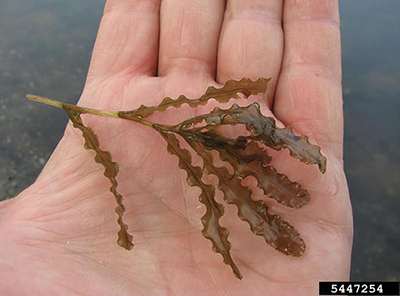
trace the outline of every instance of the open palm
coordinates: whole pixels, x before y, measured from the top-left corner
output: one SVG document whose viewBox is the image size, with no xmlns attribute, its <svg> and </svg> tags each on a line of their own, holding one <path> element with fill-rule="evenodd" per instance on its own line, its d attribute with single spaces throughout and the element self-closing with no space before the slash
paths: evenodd
<svg viewBox="0 0 400 296">
<path fill-rule="evenodd" d="M 340 43 L 337 1 L 302 0 L 234 1 L 190 1 L 108 0 L 100 28 L 85 88 L 78 105 L 107 110 L 132 110 L 141 104 L 156 105 L 166 96 L 176 97 L 183 93 L 191 99 L 201 95 L 209 85 L 220 85 L 229 79 L 273 77 L 266 95 L 257 99 L 265 115 L 274 116 L 281 125 L 291 125 L 296 133 L 309 135 L 311 142 L 318 144 L 328 159 L 327 172 L 322 176 L 316 166 L 307 166 L 290 157 L 287 152 L 273 153 L 275 168 L 301 184 L 311 193 L 311 202 L 300 210 L 287 209 L 271 202 L 271 211 L 279 214 L 298 229 L 308 246 L 305 254 L 298 258 L 283 255 L 267 245 L 263 239 L 252 234 L 248 225 L 237 218 L 237 209 L 229 205 L 221 224 L 229 229 L 233 257 L 244 277 L 240 282 L 228 266 L 223 264 L 221 255 L 212 252 L 210 241 L 202 238 L 200 218 L 206 209 L 198 202 L 199 189 L 186 185 L 186 173 L 179 169 L 177 157 L 168 155 L 165 142 L 155 131 L 130 121 L 87 116 L 83 119 L 99 136 L 102 148 L 111 152 L 114 160 L 120 163 L 119 186 L 127 209 L 124 219 L 134 237 L 135 249 L 127 251 L 116 244 L 117 223 L 114 209 L 116 205 L 100 165 L 93 162 L 93 153 L 83 149 L 80 133 L 69 125 L 63 138 L 36 182 L 17 197 L 0 204 L 0 295 L 295 295 L 317 295 L 318 280 L 348 280 L 352 239 L 352 216 L 343 165 L 342 146 L 343 137 L 342 112 Z M 199 110 L 186 107 L 152 115 L 151 121 L 177 123 L 214 106 L 207 106 Z"/>
</svg>

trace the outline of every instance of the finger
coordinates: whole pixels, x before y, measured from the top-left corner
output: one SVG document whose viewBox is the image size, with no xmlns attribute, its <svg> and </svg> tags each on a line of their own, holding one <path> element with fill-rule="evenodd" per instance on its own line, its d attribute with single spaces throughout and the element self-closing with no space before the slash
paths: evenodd
<svg viewBox="0 0 400 296">
<path fill-rule="evenodd" d="M 284 123 L 295 127 L 301 132 L 310 133 L 315 137 L 318 143 L 326 148 L 331 147 L 337 155 L 341 157 L 343 132 L 342 113 L 341 72 L 341 60 L 339 22 L 338 3 L 334 0 L 286 0 L 284 8 L 283 25 L 285 36 L 285 48 L 281 74 L 274 103 L 274 114 Z"/>
<path fill-rule="evenodd" d="M 182 72 L 201 73 L 215 77 L 216 60 L 218 41 L 225 5 L 225 1 L 219 0 L 188 1 L 168 0 L 164 0 L 161 7 L 159 67 L 159 76 L 164 76 L 175 71 Z"/>
<path fill-rule="evenodd" d="M 221 34 L 218 56 L 218 67 L 217 82 L 224 83 L 229 79 L 234 78 L 239 79 L 243 77 L 254 79 L 261 77 L 272 77 L 273 79 L 269 85 L 267 95 L 270 106 L 271 104 L 281 65 L 283 46 L 283 35 L 281 23 L 283 5 L 281 0 L 267 0 L 249 1 L 233 0 L 228 2 Z"/>
<path fill-rule="evenodd" d="M 94 48 L 88 76 L 88 81 L 97 78 L 105 78 L 117 74 L 142 75 L 148 75 L 155 74 L 157 65 L 159 28 L 159 14 L 160 0 L 108 0 L 106 4 Z"/>
</svg>

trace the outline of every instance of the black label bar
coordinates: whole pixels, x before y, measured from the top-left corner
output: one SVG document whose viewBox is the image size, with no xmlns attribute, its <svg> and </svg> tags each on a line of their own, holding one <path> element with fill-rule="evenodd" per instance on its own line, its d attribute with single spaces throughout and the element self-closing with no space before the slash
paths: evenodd
<svg viewBox="0 0 400 296">
<path fill-rule="evenodd" d="M 399 282 L 319 282 L 319 295 L 399 295 Z"/>
</svg>

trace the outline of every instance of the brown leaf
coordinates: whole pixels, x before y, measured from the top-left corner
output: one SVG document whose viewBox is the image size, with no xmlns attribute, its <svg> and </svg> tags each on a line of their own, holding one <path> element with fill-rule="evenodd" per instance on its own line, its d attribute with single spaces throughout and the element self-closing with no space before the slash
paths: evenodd
<svg viewBox="0 0 400 296">
<path fill-rule="evenodd" d="M 132 242 L 132 236 L 127 232 L 128 226 L 124 223 L 122 218 L 125 211 L 125 207 L 123 204 L 123 196 L 117 192 L 117 182 L 116 177 L 118 173 L 118 164 L 112 161 L 110 152 L 106 151 L 100 149 L 100 144 L 97 136 L 91 128 L 85 126 L 82 121 L 80 114 L 67 106 L 63 106 L 73 124 L 74 127 L 82 131 L 82 134 L 85 140 L 85 148 L 95 151 L 95 161 L 103 165 L 105 169 L 104 174 L 110 181 L 112 185 L 110 190 L 116 198 L 117 204 L 115 211 L 118 216 L 118 223 L 120 226 L 120 230 L 118 233 L 118 244 L 128 250 L 131 250 L 134 246 Z"/>
<path fill-rule="evenodd" d="M 301 208 L 309 202 L 310 196 L 307 190 L 303 189 L 300 184 L 290 181 L 288 177 L 277 172 L 275 168 L 269 165 L 271 159 L 265 150 L 257 145 L 254 141 L 250 141 L 244 149 L 217 149 L 221 159 L 230 163 L 234 169 L 236 174 L 243 179 L 249 176 L 253 176 L 257 179 L 259 188 L 262 189 L 265 195 L 274 199 L 283 205 L 294 208 Z"/>
<path fill-rule="evenodd" d="M 300 184 L 291 181 L 284 175 L 278 173 L 274 167 L 267 165 L 272 161 L 265 149 L 258 146 L 256 142 L 252 141 L 248 141 L 245 137 L 240 137 L 236 140 L 226 139 L 222 137 L 215 132 L 208 132 L 198 133 L 194 136 L 184 130 L 182 134 L 189 138 L 201 143 L 208 149 L 213 149 L 219 152 L 220 159 L 230 163 L 238 176 L 243 179 L 249 176 L 253 176 L 257 179 L 259 188 L 263 190 L 265 195 L 274 199 L 283 205 L 294 208 L 301 208 L 309 202 L 310 197 L 308 191 L 302 188 Z"/>
<path fill-rule="evenodd" d="M 235 104 L 230 108 L 225 110 L 216 107 L 211 113 L 198 116 L 178 124 L 175 128 L 185 129 L 191 126 L 191 120 L 197 124 L 205 121 L 206 125 L 196 129 L 196 132 L 212 127 L 214 130 L 216 126 L 223 125 L 245 124 L 252 135 L 247 138 L 259 141 L 276 150 L 281 150 L 283 147 L 289 149 L 291 156 L 294 157 L 307 164 L 318 164 L 319 168 L 323 174 L 326 170 L 326 157 L 321 154 L 320 149 L 317 145 L 310 144 L 307 136 L 303 135 L 299 136 L 295 135 L 290 127 L 280 128 L 277 127 L 273 118 L 263 116 L 260 111 L 260 107 L 256 102 L 246 107 L 241 107 Z"/>
<path fill-rule="evenodd" d="M 277 128 L 273 118 L 263 116 L 260 111 L 260 106 L 256 103 L 255 103 L 243 108 L 234 105 L 231 109 L 234 111 L 231 116 L 238 121 L 245 124 L 252 133 L 253 139 L 260 141 L 266 145 L 276 150 L 279 150 L 283 148 L 288 148 L 292 156 L 307 164 L 318 164 L 320 170 L 323 174 L 326 169 L 326 157 L 322 155 L 318 146 L 310 144 L 307 136 L 304 135 L 298 136 L 293 133 L 291 127 Z"/>
<path fill-rule="evenodd" d="M 223 216 L 224 212 L 223 206 L 215 201 L 215 190 L 214 186 L 205 184 L 202 180 L 203 172 L 201 168 L 192 165 L 191 156 L 188 150 L 181 148 L 178 140 L 174 134 L 168 133 L 160 132 L 168 144 L 167 148 L 170 154 L 176 155 L 179 159 L 179 167 L 187 172 L 187 183 L 191 186 L 196 186 L 200 188 L 202 192 L 198 200 L 206 206 L 206 213 L 201 219 L 204 226 L 202 232 L 203 236 L 210 240 L 213 244 L 213 251 L 219 253 L 223 256 L 224 263 L 230 265 L 236 277 L 240 279 L 243 277 L 230 255 L 231 244 L 228 240 L 229 231 L 225 228 L 219 225 L 219 219 Z"/>
<path fill-rule="evenodd" d="M 213 174 L 217 176 L 219 180 L 219 188 L 224 194 L 224 200 L 230 204 L 235 204 L 238 208 L 238 216 L 244 221 L 248 222 L 252 232 L 258 235 L 263 236 L 267 243 L 277 250 L 287 255 L 300 256 L 305 252 L 305 244 L 297 230 L 291 225 L 285 221 L 279 216 L 268 213 L 268 206 L 261 200 L 256 201 L 252 199 L 250 189 L 241 184 L 241 178 L 237 175 L 231 175 L 225 167 L 218 167 L 213 164 L 213 158 L 211 154 L 203 148 L 201 144 L 192 140 L 185 138 L 191 146 L 204 160 L 204 170 L 209 174 Z"/>
<path fill-rule="evenodd" d="M 211 98 L 221 103 L 225 103 L 232 99 L 238 99 L 242 98 L 237 94 L 241 93 L 246 99 L 251 95 L 253 95 L 266 92 L 268 82 L 272 79 L 268 78 L 260 78 L 255 81 L 253 81 L 247 78 L 243 78 L 238 81 L 232 80 L 228 80 L 222 88 L 217 88 L 213 86 L 208 87 L 205 93 L 199 99 L 189 99 L 183 95 L 180 96 L 175 100 L 169 97 L 164 98 L 162 102 L 157 106 L 148 107 L 143 105 L 141 105 L 138 109 L 130 111 L 119 111 L 118 116 L 122 118 L 128 119 L 131 117 L 138 117 L 144 118 L 152 114 L 156 111 L 162 112 L 166 110 L 167 108 L 172 107 L 178 108 L 184 104 L 188 104 L 192 107 L 196 107 L 200 105 L 205 105 Z"/>
</svg>

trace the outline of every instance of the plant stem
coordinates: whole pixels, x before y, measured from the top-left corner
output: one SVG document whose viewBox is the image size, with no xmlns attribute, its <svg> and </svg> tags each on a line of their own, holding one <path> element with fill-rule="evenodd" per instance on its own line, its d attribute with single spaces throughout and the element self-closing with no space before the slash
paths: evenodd
<svg viewBox="0 0 400 296">
<path fill-rule="evenodd" d="M 61 102 L 56 100 L 31 94 L 27 94 L 26 97 L 29 100 L 45 104 L 62 109 L 66 108 L 77 112 L 81 114 L 90 114 L 109 117 L 118 118 L 134 121 L 144 125 L 152 128 L 158 131 L 173 131 L 170 126 L 160 124 L 156 124 L 150 121 L 145 120 L 140 116 L 135 116 L 130 114 L 129 118 L 125 117 L 119 116 L 119 112 L 101 110 L 83 107 L 78 106 Z"/>
<path fill-rule="evenodd" d="M 100 110 L 77 106 L 60 102 L 56 100 L 48 98 L 35 95 L 27 94 L 26 96 L 28 100 L 29 100 L 49 105 L 59 108 L 63 109 L 65 107 L 69 108 L 82 114 L 91 114 L 110 117 L 118 118 L 118 112 Z"/>
</svg>

